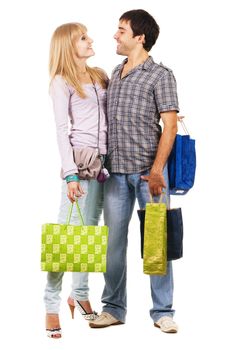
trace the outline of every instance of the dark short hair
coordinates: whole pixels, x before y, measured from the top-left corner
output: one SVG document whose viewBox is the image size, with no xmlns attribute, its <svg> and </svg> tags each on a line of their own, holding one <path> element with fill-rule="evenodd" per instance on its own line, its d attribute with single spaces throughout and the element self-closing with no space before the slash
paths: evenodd
<svg viewBox="0 0 238 350">
<path fill-rule="evenodd" d="M 131 28 L 133 32 L 133 37 L 137 36 L 138 35 L 145 35 L 145 42 L 143 46 L 146 51 L 150 51 L 153 46 L 155 43 L 159 35 L 160 30 L 159 26 L 155 20 L 149 13 L 144 10 L 140 9 L 136 9 L 138 10 L 133 10 L 125 12 L 120 18 L 119 20 L 123 20 L 131 22 L 130 23 Z"/>
</svg>

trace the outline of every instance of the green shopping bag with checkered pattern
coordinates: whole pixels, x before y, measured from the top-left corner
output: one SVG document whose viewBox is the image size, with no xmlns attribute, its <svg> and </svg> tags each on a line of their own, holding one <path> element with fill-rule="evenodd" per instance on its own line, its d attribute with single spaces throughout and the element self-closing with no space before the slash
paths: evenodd
<svg viewBox="0 0 238 350">
<path fill-rule="evenodd" d="M 70 207 L 66 224 L 57 224 L 47 223 L 42 225 L 41 244 L 41 271 L 60 272 L 106 272 L 106 260 L 108 236 L 108 226 L 85 226 L 83 220 L 77 200 L 75 203 L 80 220 L 83 225 L 70 225 L 70 221 L 74 203 Z"/>
</svg>

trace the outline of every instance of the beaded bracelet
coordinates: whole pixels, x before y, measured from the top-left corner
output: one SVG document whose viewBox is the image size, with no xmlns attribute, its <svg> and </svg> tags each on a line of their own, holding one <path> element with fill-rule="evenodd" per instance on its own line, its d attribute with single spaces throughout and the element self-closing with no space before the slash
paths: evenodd
<svg viewBox="0 0 238 350">
<path fill-rule="evenodd" d="M 66 176 L 65 180 L 66 180 L 67 183 L 72 182 L 79 182 L 79 178 L 78 175 L 74 174 L 75 175 L 70 175 Z"/>
</svg>

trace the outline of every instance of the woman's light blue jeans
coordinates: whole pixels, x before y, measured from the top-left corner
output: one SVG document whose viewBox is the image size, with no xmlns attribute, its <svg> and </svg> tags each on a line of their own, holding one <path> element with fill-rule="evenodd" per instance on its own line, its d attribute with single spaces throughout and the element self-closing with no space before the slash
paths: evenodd
<svg viewBox="0 0 238 350">
<path fill-rule="evenodd" d="M 105 286 L 102 297 L 103 307 L 103 311 L 108 312 L 121 322 L 125 322 L 127 307 L 127 294 L 126 290 L 127 268 L 127 253 L 128 227 L 133 211 L 136 198 L 141 209 L 145 208 L 146 202 L 150 202 L 148 183 L 141 179 L 141 175 L 148 175 L 150 171 L 145 171 L 141 173 L 131 174 L 111 174 L 111 177 L 105 182 L 104 189 L 104 210 L 105 224 L 109 226 L 109 235 L 107 259 L 107 271 L 104 275 L 105 281 Z M 155 323 L 163 316 L 173 316 L 174 312 L 172 308 L 173 296 L 173 283 L 172 264 L 170 260 L 167 265 L 167 272 L 166 276 L 150 275 L 151 297 L 152 295 L 153 306 L 150 312 L 151 317 Z M 168 179 L 167 166 L 163 171 L 168 190 Z M 143 294 L 140 290 L 140 297 L 143 303 Z M 154 197 L 154 201 L 158 201 L 160 197 Z M 167 195 L 169 200 L 169 194 L 167 189 Z M 138 313 L 140 307 L 138 304 Z"/>
<path fill-rule="evenodd" d="M 81 210 L 85 225 L 97 225 L 102 211 L 103 199 L 103 185 L 94 180 L 81 180 L 80 183 L 84 190 L 85 194 L 83 197 L 79 198 L 78 202 Z M 64 273 L 62 272 L 47 272 L 47 284 L 45 290 L 44 300 L 46 308 L 46 312 L 58 314 L 59 312 L 61 297 L 60 299 L 60 294 L 62 287 L 62 280 Z M 84 273 L 72 272 L 72 290 L 70 295 L 73 299 L 82 300 L 88 300 L 88 273 Z M 67 186 L 66 181 L 63 181 L 62 186 L 61 202 L 58 219 L 58 223 L 62 224 L 66 223 L 70 202 L 67 196 Z M 80 223 L 76 207 L 74 204 L 70 223 L 77 225 Z"/>
</svg>

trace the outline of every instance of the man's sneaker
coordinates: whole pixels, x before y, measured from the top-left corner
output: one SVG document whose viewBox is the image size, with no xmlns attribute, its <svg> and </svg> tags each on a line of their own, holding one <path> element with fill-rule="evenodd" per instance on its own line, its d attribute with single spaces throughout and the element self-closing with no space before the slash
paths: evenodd
<svg viewBox="0 0 238 350">
<path fill-rule="evenodd" d="M 106 312 L 102 312 L 100 316 L 97 319 L 90 322 L 89 321 L 89 326 L 92 328 L 102 328 L 114 325 L 118 325 L 123 324 L 122 322 L 118 320 L 110 314 Z"/>
<path fill-rule="evenodd" d="M 173 321 L 172 317 L 166 316 L 162 316 L 158 321 L 154 323 L 154 326 L 158 327 L 162 330 L 161 331 L 168 333 L 177 333 L 178 329 L 178 328 L 177 324 Z"/>
</svg>

